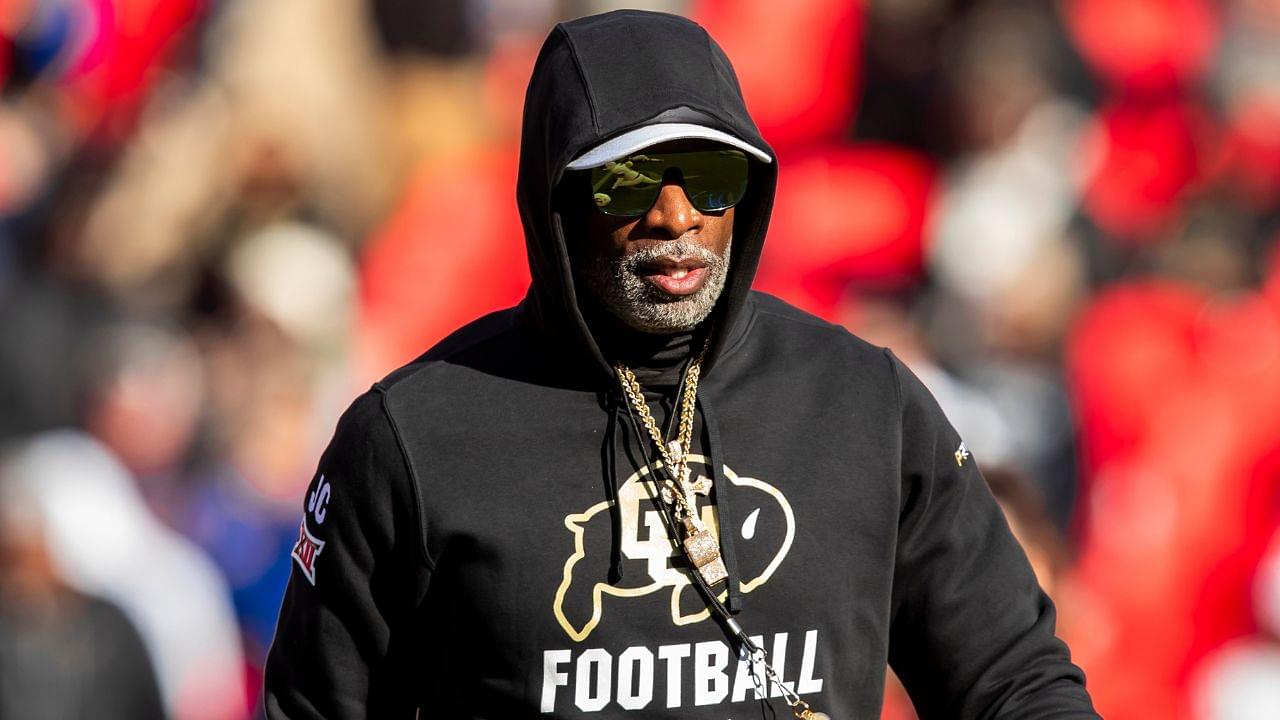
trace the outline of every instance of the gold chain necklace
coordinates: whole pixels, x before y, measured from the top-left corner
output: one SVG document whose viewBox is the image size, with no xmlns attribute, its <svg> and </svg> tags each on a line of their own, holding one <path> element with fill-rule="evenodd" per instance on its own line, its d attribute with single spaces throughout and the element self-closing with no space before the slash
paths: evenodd
<svg viewBox="0 0 1280 720">
<path fill-rule="evenodd" d="M 683 526 L 685 536 L 683 542 L 687 555 L 708 587 L 727 578 L 727 570 L 721 557 L 718 540 L 706 527 L 697 512 L 695 494 L 709 495 L 713 481 L 703 476 L 696 482 L 691 481 L 688 466 L 701 365 L 707 348 L 706 344 L 686 371 L 683 393 L 679 402 L 679 421 L 676 439 L 666 442 L 651 413 L 641 387 L 633 372 L 625 364 L 617 363 L 614 367 L 624 394 L 640 419 L 660 454 L 668 475 L 659 482 L 660 496 Z M 797 720 L 830 720 L 830 716 L 815 710 L 783 682 L 769 662 L 766 652 L 747 639 L 752 667 L 762 667 L 769 683 L 776 685 Z M 737 623 L 730 618 L 729 624 L 736 627 Z M 747 638 L 738 627 L 740 637 Z"/>
<path fill-rule="evenodd" d="M 721 555 L 718 540 L 702 520 L 696 509 L 696 495 L 709 495 L 713 482 L 704 476 L 695 481 L 690 480 L 688 457 L 691 446 L 697 392 L 703 358 L 706 350 L 705 345 L 686 371 L 683 393 L 679 403 L 679 420 L 677 437 L 668 443 L 664 439 L 651 413 L 635 374 L 625 365 L 617 362 L 615 369 L 623 392 L 638 415 L 661 456 L 668 475 L 659 482 L 660 498 L 672 507 L 675 517 L 682 523 L 684 532 L 683 545 L 691 562 L 709 586 L 726 579 L 728 574 Z"/>
</svg>

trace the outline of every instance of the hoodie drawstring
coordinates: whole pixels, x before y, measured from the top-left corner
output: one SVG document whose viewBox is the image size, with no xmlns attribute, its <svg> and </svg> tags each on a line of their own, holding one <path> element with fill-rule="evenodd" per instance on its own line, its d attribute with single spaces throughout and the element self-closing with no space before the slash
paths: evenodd
<svg viewBox="0 0 1280 720">
<path fill-rule="evenodd" d="M 608 582 L 612 585 L 617 585 L 623 578 L 621 545 L 623 535 L 621 510 L 618 495 L 618 488 L 616 464 L 617 457 L 616 440 L 617 416 L 620 410 L 618 393 L 612 391 L 607 393 L 605 403 L 608 420 L 601 450 L 602 458 L 603 482 L 610 511 L 610 520 L 612 533 Z"/>
<path fill-rule="evenodd" d="M 704 453 L 711 470 L 719 528 L 720 551 L 728 574 L 726 579 L 727 587 L 726 607 L 732 614 L 738 614 L 742 610 L 743 599 L 739 579 L 740 578 L 735 549 L 735 537 L 729 493 L 730 484 L 726 479 L 723 472 L 723 464 L 718 460 L 722 447 L 718 423 L 710 405 L 703 397 L 696 400 L 703 418 L 706 442 Z"/>
</svg>

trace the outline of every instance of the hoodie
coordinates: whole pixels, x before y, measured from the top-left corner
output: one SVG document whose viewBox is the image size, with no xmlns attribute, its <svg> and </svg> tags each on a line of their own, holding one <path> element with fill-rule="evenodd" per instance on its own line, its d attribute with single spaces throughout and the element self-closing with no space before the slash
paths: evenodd
<svg viewBox="0 0 1280 720">
<path fill-rule="evenodd" d="M 741 658 L 694 586 L 662 523 L 648 469 L 654 448 L 631 424 L 610 362 L 621 357 L 636 368 L 660 423 L 668 421 L 689 351 L 703 336 L 658 338 L 605 329 L 592 302 L 576 288 L 557 188 L 569 161 L 604 140 L 653 122 L 698 122 L 767 149 L 747 111 L 727 56 L 697 24 L 668 14 L 619 11 L 556 25 L 538 56 L 526 97 L 517 193 L 533 282 L 521 305 L 478 319 L 372 387 L 343 415 L 306 495 L 291 577 L 266 669 L 265 711 L 270 718 L 698 718 L 789 717 L 790 709 L 759 669 Z M 709 348 L 699 389 L 691 470 L 713 482 L 696 509 L 719 538 L 730 577 L 716 590 L 755 644 L 767 650 L 781 681 L 832 718 L 878 718 L 887 663 L 897 671 L 923 718 L 1093 718 L 1083 676 L 1054 632 L 1054 613 L 963 443 L 922 385 L 892 354 L 750 288 L 767 230 L 777 164 L 752 162 L 748 193 L 736 210 L 729 281 L 704 331 Z"/>
</svg>

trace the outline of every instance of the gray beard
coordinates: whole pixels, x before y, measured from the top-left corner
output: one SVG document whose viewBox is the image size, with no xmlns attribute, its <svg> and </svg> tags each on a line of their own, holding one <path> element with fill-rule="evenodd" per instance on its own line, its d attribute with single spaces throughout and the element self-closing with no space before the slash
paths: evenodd
<svg viewBox="0 0 1280 720">
<path fill-rule="evenodd" d="M 633 329 L 648 333 L 661 334 L 691 331 L 710 315 L 726 284 L 732 240 L 726 245 L 724 255 L 720 256 L 689 241 L 678 239 L 654 246 L 620 258 L 598 258 L 583 268 L 583 278 L 587 288 L 596 299 L 615 316 Z M 662 257 L 699 258 L 705 265 L 707 280 L 697 292 L 686 296 L 672 296 L 644 280 L 639 273 L 639 267 Z"/>
</svg>

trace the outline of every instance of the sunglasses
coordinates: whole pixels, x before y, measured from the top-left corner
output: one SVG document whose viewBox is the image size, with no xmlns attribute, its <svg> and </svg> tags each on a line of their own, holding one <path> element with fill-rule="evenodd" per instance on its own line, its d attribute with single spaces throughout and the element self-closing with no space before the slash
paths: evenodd
<svg viewBox="0 0 1280 720">
<path fill-rule="evenodd" d="M 672 169 L 679 171 L 686 194 L 694 207 L 702 212 L 719 212 L 735 206 L 745 194 L 748 178 L 748 159 L 743 152 L 731 148 L 699 151 L 638 154 L 588 170 L 594 204 L 602 212 L 610 216 L 637 217 L 645 214 L 653 206 L 661 191 L 665 174 Z"/>
</svg>

